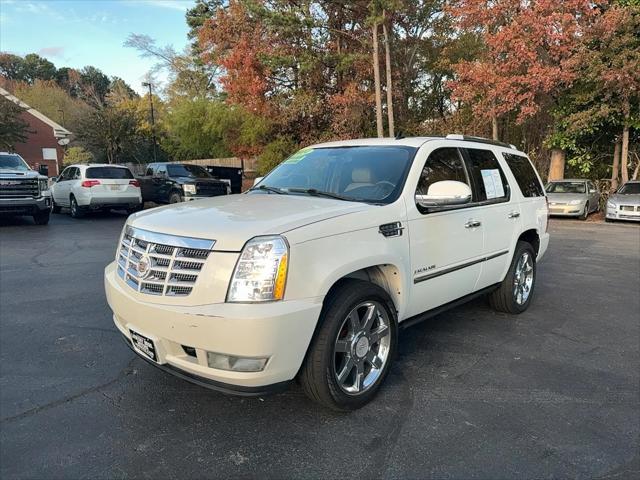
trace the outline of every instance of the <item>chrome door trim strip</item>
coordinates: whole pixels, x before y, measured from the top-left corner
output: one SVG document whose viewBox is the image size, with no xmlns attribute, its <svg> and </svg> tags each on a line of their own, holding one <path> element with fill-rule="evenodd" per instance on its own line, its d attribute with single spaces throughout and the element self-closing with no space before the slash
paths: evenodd
<svg viewBox="0 0 640 480">
<path fill-rule="evenodd" d="M 452 267 L 433 273 L 414 278 L 414 284 L 429 280 L 447 274 L 487 261 L 508 254 L 510 250 L 506 250 L 478 259 L 459 265 Z"/>
</svg>

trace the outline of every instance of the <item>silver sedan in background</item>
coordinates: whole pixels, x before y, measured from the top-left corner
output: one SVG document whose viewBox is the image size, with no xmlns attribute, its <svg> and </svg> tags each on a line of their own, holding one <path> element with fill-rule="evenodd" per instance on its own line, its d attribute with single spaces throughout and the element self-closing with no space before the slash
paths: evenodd
<svg viewBox="0 0 640 480">
<path fill-rule="evenodd" d="M 606 221 L 617 220 L 623 220 L 640 221 L 640 181 L 629 181 L 619 188 L 617 192 L 610 196 L 607 202 L 606 213 Z"/>
<path fill-rule="evenodd" d="M 565 179 L 547 183 L 546 189 L 549 205 L 549 213 L 553 216 L 561 216 L 578 217 L 584 221 L 590 213 L 598 211 L 599 207 L 600 192 L 592 181 L 584 179 Z"/>
</svg>

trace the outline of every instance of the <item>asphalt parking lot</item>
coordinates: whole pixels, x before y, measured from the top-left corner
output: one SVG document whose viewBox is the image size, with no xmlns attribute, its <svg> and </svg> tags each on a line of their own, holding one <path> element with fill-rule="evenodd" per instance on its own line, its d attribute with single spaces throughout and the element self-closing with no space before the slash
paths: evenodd
<svg viewBox="0 0 640 480">
<path fill-rule="evenodd" d="M 201 478 L 206 477 L 329 478 L 637 478 L 640 474 L 640 226 L 551 221 L 551 248 L 539 267 L 537 288 L 531 309 L 517 317 L 494 313 L 482 298 L 402 332 L 399 357 L 379 397 L 364 409 L 350 414 L 333 414 L 308 401 L 297 386 L 277 396 L 250 399 L 226 396 L 186 383 L 149 366 L 126 348 L 112 322 L 103 292 L 102 270 L 112 259 L 125 216 L 113 213 L 77 220 L 55 214 L 47 227 L 34 226 L 30 219 L 0 222 L 0 476 L 4 478 Z"/>
</svg>

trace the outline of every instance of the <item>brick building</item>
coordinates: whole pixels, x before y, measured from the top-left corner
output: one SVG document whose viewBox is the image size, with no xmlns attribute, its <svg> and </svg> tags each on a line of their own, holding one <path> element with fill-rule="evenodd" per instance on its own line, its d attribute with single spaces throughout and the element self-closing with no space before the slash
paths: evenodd
<svg viewBox="0 0 640 480">
<path fill-rule="evenodd" d="M 40 112 L 32 108 L 4 89 L 0 87 L 0 95 L 22 107 L 24 111 L 19 115 L 28 123 L 27 136 L 27 142 L 15 144 L 15 152 L 22 156 L 33 169 L 38 170 L 42 164 L 48 166 L 48 176 L 57 176 L 60 172 L 65 149 L 59 142 L 67 143 L 72 133 Z"/>
</svg>

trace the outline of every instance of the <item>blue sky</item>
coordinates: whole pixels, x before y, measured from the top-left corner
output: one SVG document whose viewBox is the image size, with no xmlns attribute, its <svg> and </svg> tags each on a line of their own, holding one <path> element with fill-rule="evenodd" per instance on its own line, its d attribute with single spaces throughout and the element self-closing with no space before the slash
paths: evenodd
<svg viewBox="0 0 640 480">
<path fill-rule="evenodd" d="M 86 65 L 93 65 L 109 76 L 119 76 L 129 83 L 136 91 L 142 91 L 140 84 L 144 76 L 154 64 L 152 60 L 140 58 L 135 50 L 122 46 L 129 33 L 147 34 L 155 39 L 159 45 L 171 45 L 180 52 L 187 44 L 187 27 L 184 16 L 187 9 L 193 5 L 194 0 L 0 0 L 0 51 L 23 55 L 30 53 L 37 53 L 53 62 L 59 68 L 63 66 L 81 68 Z M 162 74 L 156 78 L 162 80 Z"/>
</svg>

